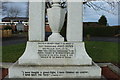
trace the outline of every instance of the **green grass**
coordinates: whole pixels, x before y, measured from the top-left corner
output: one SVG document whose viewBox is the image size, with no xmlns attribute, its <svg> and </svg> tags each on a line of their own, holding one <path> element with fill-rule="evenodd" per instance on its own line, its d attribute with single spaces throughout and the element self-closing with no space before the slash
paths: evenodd
<svg viewBox="0 0 120 80">
<path fill-rule="evenodd" d="M 108 62 L 117 63 L 118 61 L 118 43 L 108 42 L 101 42 L 87 41 L 85 45 L 86 45 L 86 49 L 88 53 L 92 58 L 95 62 Z M 19 44 L 15 45 L 3 46 L 3 47 L 2 51 L 3 50 L 2 54 L 3 52 L 2 59 L 3 57 L 3 62 L 14 62 L 18 60 L 18 59 L 23 53 L 25 49 L 25 44 Z"/>
<path fill-rule="evenodd" d="M 5 62 L 15 62 L 23 53 L 25 49 L 25 44 L 19 44 L 15 45 L 3 46 L 2 51 L 2 61 Z"/>
<path fill-rule="evenodd" d="M 118 43 L 108 42 L 99 42 L 89 41 L 91 42 L 86 42 L 86 49 L 88 53 L 95 62 L 107 62 L 118 63 L 118 57 L 119 59 L 118 54 Z"/>
<path fill-rule="evenodd" d="M 0 45 L 0 63 L 2 59 L 2 47 Z"/>
</svg>

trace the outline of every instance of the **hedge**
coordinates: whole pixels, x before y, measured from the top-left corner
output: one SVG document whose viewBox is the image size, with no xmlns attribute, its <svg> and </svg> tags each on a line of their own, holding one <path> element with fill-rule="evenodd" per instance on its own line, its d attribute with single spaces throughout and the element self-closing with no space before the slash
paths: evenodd
<svg viewBox="0 0 120 80">
<path fill-rule="evenodd" d="M 116 27 L 84 27 L 83 30 L 84 37 L 85 36 L 89 34 L 91 36 L 103 36 L 107 37 L 108 35 L 108 37 L 112 36 L 116 36 L 114 35 L 119 34 L 119 29 Z"/>
<path fill-rule="evenodd" d="M 6 26 L 2 29 L 7 30 L 12 30 L 11 26 Z"/>
</svg>

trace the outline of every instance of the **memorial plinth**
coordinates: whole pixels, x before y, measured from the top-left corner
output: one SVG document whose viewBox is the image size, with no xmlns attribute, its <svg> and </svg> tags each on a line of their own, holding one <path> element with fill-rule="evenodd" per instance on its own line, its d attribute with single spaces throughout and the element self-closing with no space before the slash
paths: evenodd
<svg viewBox="0 0 120 80">
<path fill-rule="evenodd" d="M 33 65 L 31 64 L 38 65 L 91 65 L 92 63 L 92 59 L 87 55 L 84 44 L 83 42 L 27 42 L 26 50 L 25 51 L 23 55 L 19 58 L 18 63 L 22 65 L 30 64 Z"/>
<path fill-rule="evenodd" d="M 60 66 L 52 65 L 36 65 L 38 66 L 34 65 L 19 65 L 18 62 L 16 63 L 11 67 L 9 69 L 9 78 L 101 78 L 101 70 L 99 66 L 98 66 L 94 63 L 93 62 L 91 66 L 72 65 L 74 66 L 66 65 L 67 66 L 63 65 L 58 65 Z"/>
<path fill-rule="evenodd" d="M 86 51 L 84 42 L 82 40 L 82 2 L 68 2 L 68 13 L 67 20 L 68 18 L 67 27 L 67 40 L 65 43 L 64 38 L 59 33 L 63 25 L 66 11 L 61 7 L 60 2 L 54 2 L 55 0 L 53 0 L 52 8 L 47 10 L 48 12 L 48 21 L 51 27 L 53 33 L 48 39 L 48 41 L 45 41 L 45 33 L 44 29 L 45 23 L 45 3 L 43 2 L 30 2 L 29 7 L 29 14 L 30 18 L 29 23 L 29 39 L 27 43 L 25 51 L 21 57 L 20 57 L 16 63 L 9 68 L 9 78 L 100 78 L 101 76 L 101 68 L 95 64 L 89 56 Z M 40 11 L 40 14 L 36 15 L 36 13 L 39 13 Z M 56 0 L 58 1 L 60 1 L 60 0 Z M 39 10 L 36 9 L 38 8 Z M 33 0 L 29 0 L 31 1 Z"/>
</svg>

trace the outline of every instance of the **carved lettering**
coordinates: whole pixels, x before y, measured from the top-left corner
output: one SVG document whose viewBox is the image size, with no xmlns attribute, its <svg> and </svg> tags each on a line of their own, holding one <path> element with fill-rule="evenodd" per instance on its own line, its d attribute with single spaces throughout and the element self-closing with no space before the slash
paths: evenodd
<svg viewBox="0 0 120 80">
<path fill-rule="evenodd" d="M 27 76 L 31 77 L 42 76 L 40 77 L 46 76 L 44 77 L 57 76 L 72 75 L 76 75 L 80 74 L 78 75 L 83 74 L 88 74 L 88 71 L 55 71 L 51 70 L 53 71 L 22 71 L 23 76 L 29 77 Z"/>
<path fill-rule="evenodd" d="M 68 43 L 66 42 L 67 43 L 60 42 L 62 43 L 57 42 L 59 43 L 54 42 L 56 43 L 45 42 L 43 43 L 38 43 L 38 54 L 39 54 L 41 58 L 71 58 L 75 56 L 75 51 L 73 43 Z"/>
</svg>

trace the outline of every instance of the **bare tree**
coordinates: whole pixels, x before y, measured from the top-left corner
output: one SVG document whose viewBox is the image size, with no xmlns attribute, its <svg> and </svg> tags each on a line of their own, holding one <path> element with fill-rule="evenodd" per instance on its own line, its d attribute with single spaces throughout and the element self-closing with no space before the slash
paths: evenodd
<svg viewBox="0 0 120 80">
<path fill-rule="evenodd" d="M 0 1 L 0 9 L 4 10 L 2 11 L 6 10 L 7 6 L 6 6 L 8 2 L 9 4 L 9 0 L 3 0 L 5 1 Z"/>
<path fill-rule="evenodd" d="M 120 5 L 120 1 L 112 0 L 114 1 L 104 1 L 104 0 L 100 2 L 100 1 L 98 2 L 102 4 L 98 5 L 100 4 L 96 4 L 97 0 L 93 0 L 95 1 L 90 1 L 84 2 L 84 6 L 87 7 L 89 7 L 95 10 L 95 11 L 99 11 L 102 10 L 115 15 L 118 15 L 118 5 Z M 109 8 L 106 8 L 106 6 L 107 4 Z"/>
<path fill-rule="evenodd" d="M 5 1 L 5 2 L 0 1 L 0 14 L 1 16 L 3 11 L 4 12 L 7 8 L 6 4 L 9 2 L 6 0 Z"/>
<path fill-rule="evenodd" d="M 0 0 L 0 16 L 2 12 L 2 2 Z"/>
<path fill-rule="evenodd" d="M 109 13 L 116 15 L 118 15 L 118 11 L 117 13 L 118 9 L 118 5 L 120 5 L 120 1 L 118 0 L 100 0 L 102 1 L 98 0 L 83 0 L 84 2 L 83 1 L 84 7 L 88 7 L 94 9 L 95 11 L 99 11 L 102 10 Z M 66 0 L 60 0 L 64 3 L 62 3 L 63 5 L 66 4 Z M 110 8 L 106 8 L 106 4 L 107 6 Z M 47 4 L 50 4 L 48 1 Z M 98 4 L 99 3 L 101 4 Z M 49 7 L 49 6 L 48 5 L 48 7 Z"/>
<path fill-rule="evenodd" d="M 2 6 L 1 4 L 1 8 L 3 9 L 4 12 L 7 8 L 6 4 L 9 2 L 1 2 Z"/>
<path fill-rule="evenodd" d="M 96 11 L 98 11 L 102 10 L 109 13 L 116 15 L 118 15 L 118 14 L 117 10 L 118 12 L 117 8 L 118 10 L 118 5 L 120 5 L 120 1 L 116 0 L 108 1 L 110 0 L 106 1 L 108 0 L 102 0 L 98 2 L 104 2 L 100 5 L 95 3 L 99 0 L 83 0 L 86 2 L 83 2 L 84 6 L 84 7 L 88 7 L 94 9 Z M 28 17 L 29 13 L 29 2 L 26 2 L 26 17 Z M 49 0 L 46 2 L 46 7 L 49 8 L 47 7 L 51 7 L 51 3 L 48 2 Z M 66 4 L 66 0 L 63 0 L 63 4 L 62 5 Z M 105 8 L 107 7 L 103 4 L 107 4 L 109 7 L 110 8 Z"/>
<path fill-rule="evenodd" d="M 8 18 L 9 17 L 16 17 L 20 15 L 22 11 L 20 7 L 14 6 L 10 6 L 12 7 L 7 8 L 6 12 L 5 12 Z"/>
</svg>

